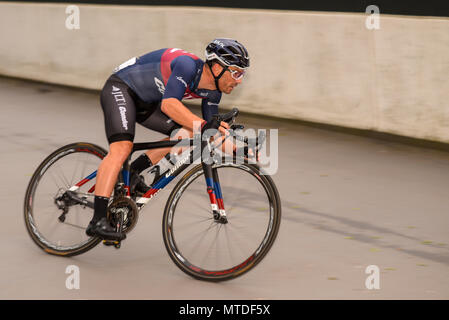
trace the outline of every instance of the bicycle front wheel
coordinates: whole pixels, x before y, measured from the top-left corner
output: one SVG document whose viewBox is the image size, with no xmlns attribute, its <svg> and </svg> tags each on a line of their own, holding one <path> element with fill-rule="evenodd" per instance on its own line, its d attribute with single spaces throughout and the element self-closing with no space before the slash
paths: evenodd
<svg viewBox="0 0 449 320">
<path fill-rule="evenodd" d="M 281 205 L 279 195 L 275 185 L 270 177 L 262 174 L 257 166 L 248 164 L 240 164 L 224 163 L 213 165 L 213 169 L 218 172 L 227 220 L 226 224 L 220 223 L 213 218 L 209 197 L 207 193 L 203 170 L 201 165 L 196 166 L 183 177 L 174 188 L 168 200 L 164 211 L 163 222 L 163 235 L 166 248 L 170 257 L 181 270 L 195 278 L 208 281 L 220 281 L 232 279 L 249 271 L 261 261 L 270 249 L 275 239 L 279 229 L 281 218 Z"/>
<path fill-rule="evenodd" d="M 36 170 L 27 188 L 24 204 L 24 215 L 26 228 L 34 242 L 42 249 L 48 253 L 63 256 L 71 256 L 83 253 L 97 245 L 102 239 L 95 237 L 90 237 L 85 234 L 87 226 L 93 215 L 94 187 L 96 181 L 95 177 L 88 181 L 74 191 L 69 191 L 73 186 L 97 170 L 101 161 L 107 153 L 103 148 L 89 143 L 74 143 L 60 148 L 47 157 Z M 81 199 L 84 203 L 69 196 L 68 192 L 77 199 Z"/>
</svg>

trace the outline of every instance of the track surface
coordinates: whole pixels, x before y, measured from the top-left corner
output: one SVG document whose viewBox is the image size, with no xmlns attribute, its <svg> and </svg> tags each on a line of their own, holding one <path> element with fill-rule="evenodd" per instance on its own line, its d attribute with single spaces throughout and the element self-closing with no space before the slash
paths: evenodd
<svg viewBox="0 0 449 320">
<path fill-rule="evenodd" d="M 50 152 L 65 144 L 78 141 L 88 141 L 107 147 L 98 95 L 87 92 L 15 80 L 0 78 L 1 114 L 0 130 L 2 227 L 0 247 L 0 299 L 449 299 L 449 153 L 310 128 L 283 122 L 244 117 L 238 119 L 248 127 L 279 129 L 279 170 L 273 177 L 281 194 L 283 209 L 283 219 L 278 237 L 271 251 L 261 264 L 245 275 L 225 283 L 206 283 L 189 278 L 173 264 L 166 253 L 161 234 L 162 210 L 171 189 L 165 190 L 144 209 L 137 225 L 119 250 L 101 245 L 80 256 L 69 258 L 51 256 L 38 249 L 26 232 L 23 220 L 23 199 L 26 187 L 35 168 Z M 365 268 L 376 264 L 380 270 L 380 290 L 367 290 Z M 65 285 L 68 276 L 65 272 L 69 264 L 80 267 L 80 290 L 68 290 Z M 136 141 L 158 139 L 162 136 L 138 126 Z"/>
</svg>

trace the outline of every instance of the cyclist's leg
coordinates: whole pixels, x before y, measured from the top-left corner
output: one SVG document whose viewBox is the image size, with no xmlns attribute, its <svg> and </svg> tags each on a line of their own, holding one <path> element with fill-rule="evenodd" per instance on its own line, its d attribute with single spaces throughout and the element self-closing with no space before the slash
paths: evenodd
<svg viewBox="0 0 449 320">
<path fill-rule="evenodd" d="M 192 132 L 182 127 L 171 119 L 161 111 L 161 104 L 155 105 L 146 104 L 136 97 L 137 118 L 137 122 L 146 128 L 147 128 L 172 137 L 165 138 L 161 141 L 173 139 L 194 137 Z M 161 166 L 164 167 L 170 164 L 166 163 L 161 165 L 160 160 L 169 161 L 164 159 L 170 152 L 173 154 L 178 154 L 183 151 L 176 147 L 168 147 L 148 150 L 137 158 L 131 163 L 131 171 L 130 186 L 133 191 L 145 194 L 150 188 L 145 182 L 144 176 L 141 176 L 140 173 L 154 164 L 160 164 L 155 173 L 154 183 L 162 172 L 160 172 Z M 175 159 L 171 159 L 171 163 L 175 163 Z"/>
<path fill-rule="evenodd" d="M 120 141 L 114 142 L 110 144 L 109 151 L 107 155 L 103 160 L 100 165 L 97 172 L 97 179 L 95 191 L 95 195 L 97 196 L 109 198 L 110 197 L 118 175 L 122 165 L 129 155 L 132 149 L 133 142 L 124 140 L 126 141 Z"/>
<path fill-rule="evenodd" d="M 161 110 L 160 103 L 153 112 L 148 116 L 143 119 L 137 122 L 147 128 L 169 136 L 169 137 L 162 139 L 162 141 L 166 140 L 182 138 L 190 138 L 194 136 L 192 131 L 182 127 L 171 119 L 165 114 Z M 181 151 L 180 148 L 174 147 L 164 148 L 154 149 L 148 150 L 145 154 L 151 161 L 154 165 L 158 162 L 166 155 L 170 152 L 178 154 Z"/>
<path fill-rule="evenodd" d="M 131 93 L 131 89 L 120 79 L 113 74 L 107 81 L 101 93 L 101 104 L 104 115 L 106 135 L 110 146 L 108 154 L 103 160 L 97 173 L 97 179 L 95 192 L 95 196 L 110 197 L 121 167 L 129 155 L 132 149 L 135 132 L 136 114 L 136 107 Z"/>
<path fill-rule="evenodd" d="M 106 134 L 110 146 L 108 154 L 102 161 L 97 172 L 94 207 L 94 215 L 92 220 L 88 227 L 87 232 L 90 235 L 99 235 L 105 237 L 116 237 L 115 229 L 107 224 L 107 208 L 111 194 L 121 167 L 129 155 L 132 149 L 135 130 L 136 114 L 136 108 L 133 100 L 131 96 L 129 87 L 117 77 L 113 75 L 108 80 L 102 90 L 101 95 L 101 104 L 104 114 Z"/>
</svg>

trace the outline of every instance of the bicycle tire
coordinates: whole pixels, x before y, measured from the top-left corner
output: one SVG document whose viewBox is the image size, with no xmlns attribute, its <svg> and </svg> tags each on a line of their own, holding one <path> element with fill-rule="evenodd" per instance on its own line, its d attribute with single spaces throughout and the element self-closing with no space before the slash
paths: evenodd
<svg viewBox="0 0 449 320">
<path fill-rule="evenodd" d="M 215 282 L 233 279 L 244 274 L 259 264 L 266 255 L 272 246 L 279 230 L 281 218 L 281 204 L 279 194 L 275 185 L 270 176 L 262 175 L 258 166 L 250 164 L 243 164 L 223 163 L 212 166 L 218 169 L 225 167 L 237 167 L 250 173 L 261 183 L 269 199 L 271 207 L 270 225 L 267 227 L 267 231 L 259 246 L 250 256 L 243 261 L 229 268 L 218 270 L 205 270 L 200 266 L 192 264 L 180 251 L 176 242 L 173 225 L 173 220 L 175 216 L 176 207 L 184 192 L 194 180 L 201 176 L 204 176 L 203 169 L 201 164 L 195 167 L 185 174 L 177 184 L 171 193 L 166 204 L 163 217 L 162 231 L 165 246 L 170 257 L 177 267 L 190 276 L 196 279 Z"/>
<path fill-rule="evenodd" d="M 106 156 L 107 151 L 101 147 L 94 144 L 82 142 L 75 143 L 69 144 L 58 149 L 49 155 L 38 167 L 34 173 L 28 185 L 25 196 L 24 203 L 24 218 L 27 231 L 36 245 L 47 253 L 54 255 L 67 257 L 81 254 L 91 249 L 100 243 L 101 239 L 97 237 L 89 237 L 87 241 L 85 241 L 80 244 L 71 246 L 63 250 L 53 243 L 49 242 L 39 231 L 34 220 L 33 206 L 35 199 L 34 195 L 39 183 L 49 168 L 55 164 L 59 160 L 68 155 L 79 152 L 88 153 L 102 160 Z"/>
</svg>

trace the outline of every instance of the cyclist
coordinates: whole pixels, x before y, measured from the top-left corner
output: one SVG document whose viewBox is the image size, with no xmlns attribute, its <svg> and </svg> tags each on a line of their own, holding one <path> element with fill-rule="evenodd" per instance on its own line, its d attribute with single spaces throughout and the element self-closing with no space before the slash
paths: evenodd
<svg viewBox="0 0 449 320">
<path fill-rule="evenodd" d="M 217 38 L 207 45 L 204 62 L 193 54 L 177 48 L 160 49 L 129 60 L 115 69 L 113 73 L 106 82 L 101 92 L 101 105 L 104 113 L 106 134 L 109 144 L 109 152 L 100 165 L 97 172 L 93 217 L 86 230 L 86 235 L 115 240 L 124 239 L 125 235 L 117 232 L 107 219 L 107 206 L 120 169 L 132 150 L 136 122 L 147 128 L 169 136 L 177 129 L 176 136 L 193 136 L 193 131 L 202 129 L 192 127 L 195 121 L 203 126 L 218 112 L 218 106 L 223 92 L 229 94 L 241 82 L 249 63 L 248 52 L 242 44 L 235 40 L 224 38 Z M 144 170 L 159 162 L 172 148 L 160 148 L 146 151 L 131 163 L 131 184 L 137 190 L 144 193 L 149 189 L 139 175 Z M 180 100 L 201 98 L 203 119 L 192 113 Z M 222 122 L 219 129 L 222 134 L 226 134 L 229 124 Z"/>
</svg>

